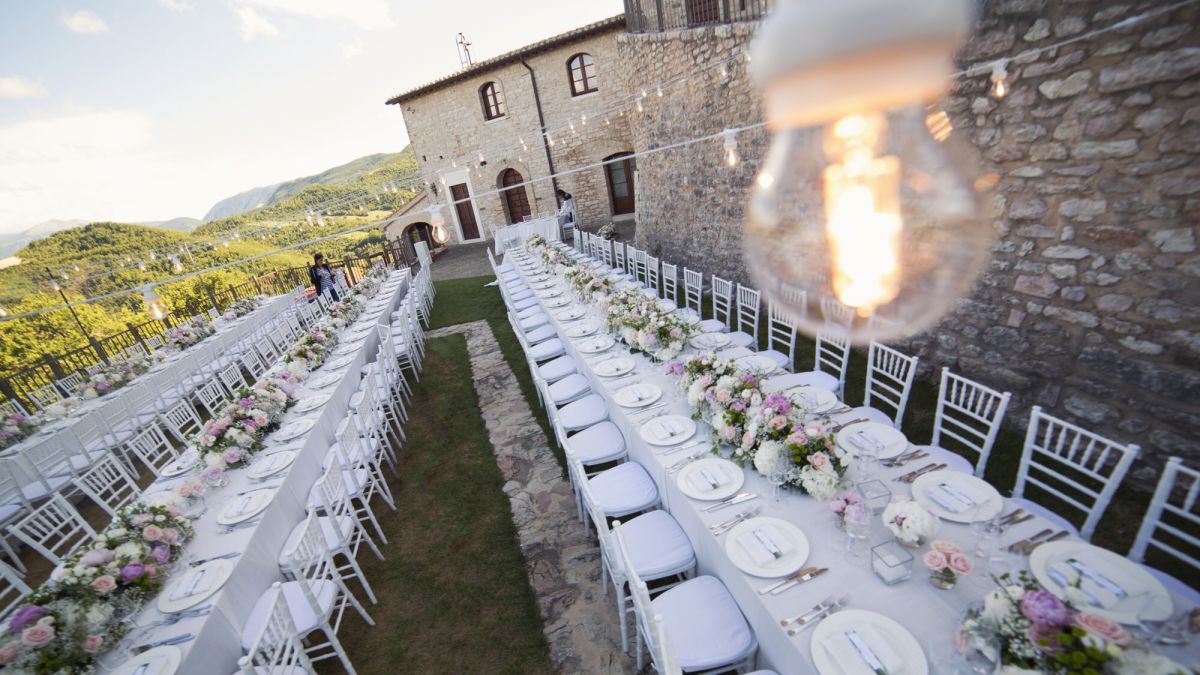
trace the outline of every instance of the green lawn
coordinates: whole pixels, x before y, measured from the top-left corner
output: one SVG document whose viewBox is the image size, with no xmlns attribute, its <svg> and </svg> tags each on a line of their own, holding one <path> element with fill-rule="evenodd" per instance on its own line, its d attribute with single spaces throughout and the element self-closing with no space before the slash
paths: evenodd
<svg viewBox="0 0 1200 675">
<path fill-rule="evenodd" d="M 390 543 L 382 549 L 386 559 L 380 562 L 364 547 L 358 559 L 381 602 L 367 608 L 378 625 L 367 628 L 354 612 L 348 612 L 340 636 L 359 673 L 552 673 L 535 597 L 529 585 L 509 504 L 474 392 L 465 338 L 456 335 L 428 340 L 421 382 L 415 388 L 405 446 L 400 450 L 400 479 L 391 481 L 398 508 L 394 513 L 379 501 L 376 510 Z M 338 672 L 333 662 L 324 661 L 321 672 Z M 450 298 L 439 295 L 438 306 L 450 305 Z"/>
</svg>

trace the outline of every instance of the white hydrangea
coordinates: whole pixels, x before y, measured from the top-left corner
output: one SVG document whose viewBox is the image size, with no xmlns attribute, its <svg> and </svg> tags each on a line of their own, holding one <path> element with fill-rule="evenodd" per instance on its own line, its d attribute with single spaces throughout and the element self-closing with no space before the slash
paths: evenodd
<svg viewBox="0 0 1200 675">
<path fill-rule="evenodd" d="M 756 469 L 760 474 L 769 477 L 782 469 L 785 464 L 784 447 L 782 443 L 768 440 L 761 443 L 754 455 L 753 462 Z"/>
</svg>

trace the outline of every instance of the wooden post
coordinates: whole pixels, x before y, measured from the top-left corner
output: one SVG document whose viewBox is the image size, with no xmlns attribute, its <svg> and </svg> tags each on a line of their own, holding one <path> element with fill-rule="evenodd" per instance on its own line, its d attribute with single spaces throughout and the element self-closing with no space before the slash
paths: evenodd
<svg viewBox="0 0 1200 675">
<path fill-rule="evenodd" d="M 356 283 L 351 265 L 351 258 L 345 256 L 344 261 L 344 270 L 347 280 L 349 286 L 354 286 Z"/>
<path fill-rule="evenodd" d="M 24 405 L 29 406 L 32 402 L 17 396 L 17 395 L 9 379 L 7 378 L 0 378 L 0 394 L 3 394 L 7 400 L 22 402 Z M 28 408 L 32 410 L 33 406 Z"/>
<path fill-rule="evenodd" d="M 106 364 L 110 363 L 108 356 L 100 343 L 91 336 L 89 334 L 88 339 L 89 343 L 99 358 Z"/>
<path fill-rule="evenodd" d="M 259 277 L 255 276 L 251 278 L 256 290 L 258 295 L 264 295 L 262 288 L 259 282 Z"/>
<path fill-rule="evenodd" d="M 145 343 L 137 327 L 130 323 L 126 322 L 127 327 L 129 331 L 134 337 L 136 342 L 142 346 L 147 352 L 151 351 Z"/>
<path fill-rule="evenodd" d="M 56 382 L 66 376 L 57 360 L 52 355 L 44 354 L 43 358 L 45 362 L 50 369 Z"/>
<path fill-rule="evenodd" d="M 211 287 L 206 285 L 205 289 L 211 304 L 211 306 L 219 311 L 219 307 L 214 293 Z"/>
<path fill-rule="evenodd" d="M 234 303 L 238 300 L 238 295 L 235 287 L 233 284 L 229 284 L 228 287 Z"/>
</svg>

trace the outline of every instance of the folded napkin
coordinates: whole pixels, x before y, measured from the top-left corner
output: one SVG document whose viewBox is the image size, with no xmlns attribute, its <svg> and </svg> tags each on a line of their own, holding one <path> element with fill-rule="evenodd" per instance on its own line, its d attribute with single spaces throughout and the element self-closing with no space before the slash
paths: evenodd
<svg viewBox="0 0 1200 675">
<path fill-rule="evenodd" d="M 718 489 L 728 483 L 730 479 L 724 468 L 718 465 L 710 467 L 703 467 L 698 470 L 690 472 L 688 476 L 689 483 L 697 490 L 701 492 L 710 492 Z"/>
<path fill-rule="evenodd" d="M 955 513 L 959 513 L 976 509 L 988 502 L 991 495 L 972 482 L 968 481 L 960 481 L 956 483 L 942 482 L 930 489 L 927 494 L 931 499 L 947 510 Z"/>
<path fill-rule="evenodd" d="M 767 525 L 741 534 L 737 539 L 738 543 L 755 564 L 762 566 L 774 562 L 777 558 L 772 551 L 777 551 L 780 559 L 793 552 L 794 548 L 790 539 L 779 532 L 773 527 Z"/>
<path fill-rule="evenodd" d="M 666 419 L 659 419 L 657 427 L 659 440 L 664 441 L 668 440 L 680 434 L 681 430 L 672 420 Z"/>
<path fill-rule="evenodd" d="M 1057 583 L 1066 587 L 1072 579 L 1078 578 L 1080 590 L 1088 600 L 1090 605 L 1106 609 L 1113 607 L 1126 597 L 1140 594 L 1143 590 L 1139 584 L 1123 575 L 1122 571 L 1104 561 L 1082 557 L 1075 557 L 1048 566 L 1049 575 Z"/>
<path fill-rule="evenodd" d="M 872 652 L 889 675 L 902 675 L 905 665 L 900 656 L 872 625 L 861 624 L 848 631 L 832 635 L 821 642 L 823 646 L 845 675 L 874 675 L 875 671 L 856 647 L 849 637 L 849 633 L 855 633 L 860 641 Z"/>
<path fill-rule="evenodd" d="M 202 593 L 206 592 L 211 586 L 215 575 L 215 571 L 203 568 L 194 571 L 192 576 L 180 584 L 171 592 L 170 599 L 176 601 Z"/>
</svg>

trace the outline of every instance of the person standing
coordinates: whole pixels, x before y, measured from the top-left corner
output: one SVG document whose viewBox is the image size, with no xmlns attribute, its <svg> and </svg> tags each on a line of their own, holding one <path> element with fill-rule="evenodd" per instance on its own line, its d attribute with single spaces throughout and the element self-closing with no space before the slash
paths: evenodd
<svg viewBox="0 0 1200 675">
<path fill-rule="evenodd" d="M 558 189 L 557 194 L 561 204 L 558 216 L 559 235 L 560 239 L 564 239 L 565 235 L 568 230 L 572 232 L 572 240 L 575 226 L 576 212 L 572 195 L 564 190 Z"/>
<path fill-rule="evenodd" d="M 335 302 L 341 301 L 337 291 L 332 269 L 326 262 L 322 253 L 316 253 L 314 256 L 314 264 L 309 269 L 310 280 L 318 295 L 328 292 Z"/>
</svg>

